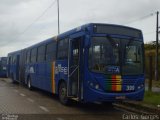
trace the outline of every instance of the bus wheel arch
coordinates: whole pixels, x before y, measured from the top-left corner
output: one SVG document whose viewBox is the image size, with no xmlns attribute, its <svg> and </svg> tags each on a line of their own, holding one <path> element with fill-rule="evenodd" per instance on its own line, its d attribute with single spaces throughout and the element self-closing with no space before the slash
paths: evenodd
<svg viewBox="0 0 160 120">
<path fill-rule="evenodd" d="M 66 80 L 61 79 L 58 83 L 58 93 L 59 99 L 62 104 L 67 105 L 69 104 L 69 100 L 67 96 L 67 85 L 65 81 Z"/>
</svg>

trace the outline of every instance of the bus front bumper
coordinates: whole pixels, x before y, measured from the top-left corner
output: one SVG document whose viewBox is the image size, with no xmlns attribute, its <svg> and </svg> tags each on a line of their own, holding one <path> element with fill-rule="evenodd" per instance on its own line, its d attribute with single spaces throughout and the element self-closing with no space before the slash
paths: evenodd
<svg viewBox="0 0 160 120">
<path fill-rule="evenodd" d="M 145 88 L 141 88 L 141 89 L 134 92 L 122 93 L 109 93 L 103 92 L 90 88 L 89 87 L 86 93 L 85 91 L 84 97 L 84 101 L 87 102 L 114 102 L 119 101 L 123 101 L 127 100 L 125 101 L 132 100 L 139 101 L 143 100 Z"/>
</svg>

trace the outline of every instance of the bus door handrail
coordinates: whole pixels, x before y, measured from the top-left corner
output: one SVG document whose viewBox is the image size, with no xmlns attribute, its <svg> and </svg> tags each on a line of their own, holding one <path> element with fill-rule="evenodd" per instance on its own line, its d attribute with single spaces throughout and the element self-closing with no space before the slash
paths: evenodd
<svg viewBox="0 0 160 120">
<path fill-rule="evenodd" d="M 68 76 L 71 77 L 75 71 L 79 68 L 79 65 L 77 65 L 75 69 L 74 68 L 73 72 Z M 72 68 L 72 67 L 71 66 L 71 68 Z"/>
</svg>

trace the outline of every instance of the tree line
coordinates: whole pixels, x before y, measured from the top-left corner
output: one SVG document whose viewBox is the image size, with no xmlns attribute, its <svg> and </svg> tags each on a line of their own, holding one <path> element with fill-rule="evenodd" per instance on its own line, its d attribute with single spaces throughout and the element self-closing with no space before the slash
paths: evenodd
<svg viewBox="0 0 160 120">
<path fill-rule="evenodd" d="M 154 80 L 155 78 L 154 79 L 155 75 L 154 77 L 155 71 L 155 59 L 156 55 L 155 57 L 156 53 L 156 42 L 154 41 L 147 43 L 144 45 L 145 51 L 145 70 L 146 76 L 148 79 L 150 74 L 149 71 L 150 73 L 149 62 L 149 58 L 151 55 L 152 59 L 152 64 L 153 68 L 152 66 L 153 70 L 152 68 L 152 75 Z M 160 40 L 159 42 L 158 49 L 159 47 L 158 54 L 158 70 L 159 80 L 160 78 Z"/>
</svg>

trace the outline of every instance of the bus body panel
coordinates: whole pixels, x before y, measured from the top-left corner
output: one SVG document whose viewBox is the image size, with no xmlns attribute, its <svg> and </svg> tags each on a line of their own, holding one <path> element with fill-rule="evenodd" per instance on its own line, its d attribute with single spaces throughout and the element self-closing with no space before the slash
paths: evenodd
<svg viewBox="0 0 160 120">
<path fill-rule="evenodd" d="M 107 91 L 107 87 L 108 83 L 106 82 L 113 80 L 109 76 L 115 76 L 114 74 L 110 75 L 96 73 L 89 70 L 89 65 L 88 61 L 89 53 L 89 49 L 91 46 L 91 40 L 93 36 L 105 37 L 110 34 L 104 33 L 95 33 L 94 30 L 95 25 L 106 26 L 110 24 L 97 24 L 89 23 L 91 24 L 86 24 L 59 35 L 57 37 L 51 38 L 34 45 L 23 50 L 11 53 L 8 54 L 8 58 L 15 55 L 15 54 L 20 56 L 16 58 L 19 63 L 13 64 L 8 64 L 8 71 L 9 77 L 13 77 L 14 80 L 20 80 L 26 84 L 27 84 L 29 77 L 31 80 L 32 87 L 33 86 L 43 90 L 50 92 L 54 94 L 58 94 L 58 88 L 61 81 L 63 80 L 67 85 L 71 83 L 67 82 L 70 80 L 70 63 L 69 59 L 63 58 L 65 59 L 58 59 L 58 55 L 59 53 L 58 49 L 59 41 L 67 38 L 70 45 L 73 39 L 78 42 L 77 38 L 81 37 L 81 43 L 79 43 L 80 47 L 80 53 L 79 58 L 80 56 L 79 70 L 80 74 L 79 81 L 80 81 L 79 86 L 78 97 L 79 97 L 78 101 L 84 102 L 107 101 L 127 100 L 129 99 L 136 100 L 142 100 L 144 93 L 144 74 L 142 75 L 129 76 L 125 75 L 119 75 L 115 80 L 122 82 L 121 86 L 116 87 L 122 90 L 118 92 L 116 91 Z M 51 61 L 47 61 L 47 45 L 54 41 L 57 45 L 54 45 L 55 51 L 55 58 Z M 41 62 L 37 60 L 39 55 L 38 51 L 40 46 L 45 46 L 45 59 Z M 117 38 L 122 38 L 129 39 L 133 37 L 129 35 L 125 35 L 111 34 L 112 37 Z M 33 49 L 37 48 L 36 54 L 35 62 L 31 62 L 32 57 L 31 54 Z M 128 27 L 117 25 L 112 25 L 115 26 L 135 30 L 142 32 L 140 30 Z M 143 42 L 143 35 L 138 38 L 134 38 L 134 40 Z M 134 86 L 134 91 L 127 91 L 129 85 Z M 30 58 L 30 62 L 27 63 L 27 53 L 29 53 Z M 69 49 L 68 51 L 73 51 L 74 47 Z M 66 53 L 69 55 L 72 53 Z M 17 78 L 19 74 L 20 78 Z M 20 68 L 18 65 L 20 64 Z"/>
<path fill-rule="evenodd" d="M 51 69 L 52 65 L 52 63 L 51 62 L 47 63 L 43 63 L 45 62 L 41 63 L 31 64 L 26 66 L 25 77 L 25 84 L 27 84 L 27 80 L 30 78 L 31 79 L 31 83 L 33 87 L 36 87 L 43 90 L 50 92 L 52 92 L 51 84 L 52 80 L 52 74 L 51 76 L 52 72 L 51 74 L 52 68 Z"/>
<path fill-rule="evenodd" d="M 86 76 L 85 77 L 85 83 L 84 96 L 84 100 L 85 102 L 102 101 L 100 102 L 109 101 L 113 101 L 130 100 L 143 100 L 144 94 L 144 75 L 134 76 L 122 76 L 122 81 L 121 88 L 123 90 L 119 91 L 107 91 L 108 85 L 110 85 L 111 84 L 106 81 L 110 80 L 106 77 L 106 75 L 94 73 L 88 72 L 90 71 L 86 71 L 84 72 L 88 75 Z M 100 86 L 99 89 L 96 89 L 95 86 L 97 84 Z M 115 86 L 116 86 L 115 82 L 114 80 L 111 87 Z M 93 86 L 90 84 L 93 83 Z M 131 86 L 131 89 L 128 88 Z M 134 91 L 133 89 L 132 87 L 134 87 Z M 111 89 L 113 88 L 109 88 Z"/>
<path fill-rule="evenodd" d="M 139 101 L 143 100 L 144 94 L 145 89 L 143 88 L 137 91 L 128 93 L 113 93 L 101 92 L 91 88 L 87 88 L 84 94 L 84 102 L 98 102 L 96 101 L 101 102 L 114 102 L 123 101 L 127 101 L 132 100 Z"/>
<path fill-rule="evenodd" d="M 47 61 L 41 60 L 43 61 L 38 61 L 38 57 L 36 57 L 36 61 L 31 63 L 29 63 L 25 62 L 25 84 L 27 84 L 29 77 L 31 80 L 31 82 L 32 86 L 49 92 L 52 92 L 52 87 L 53 75 L 52 71 L 53 73 L 53 67 L 52 69 L 54 61 Z M 26 52 L 29 52 L 30 53 L 30 57 L 32 57 L 31 54 L 32 49 L 36 48 L 38 53 L 38 48 L 41 46 L 45 46 L 45 50 L 46 49 L 46 45 L 48 45 L 50 43 L 55 41 L 54 37 L 49 39 L 45 40 L 47 41 L 42 41 L 41 43 L 34 45 L 28 48 L 26 48 Z M 54 47 L 56 47 L 55 45 Z M 36 54 L 38 54 L 37 52 Z"/>
<path fill-rule="evenodd" d="M 66 60 L 57 60 L 55 63 L 55 74 L 54 72 L 55 76 L 55 93 L 58 94 L 58 86 L 60 81 L 62 80 L 66 82 L 67 85 L 68 75 L 68 61 Z"/>
</svg>

